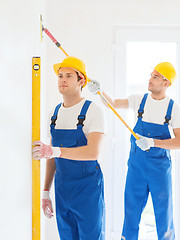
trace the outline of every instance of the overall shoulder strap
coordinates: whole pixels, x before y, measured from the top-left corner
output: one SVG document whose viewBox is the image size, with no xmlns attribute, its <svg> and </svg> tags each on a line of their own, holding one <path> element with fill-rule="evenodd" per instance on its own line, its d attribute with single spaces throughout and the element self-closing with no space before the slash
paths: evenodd
<svg viewBox="0 0 180 240">
<path fill-rule="evenodd" d="M 145 94 L 144 95 L 144 96 L 141 102 L 138 112 L 138 118 L 141 118 L 142 120 L 142 116 L 144 112 L 144 107 L 147 99 L 148 93 L 147 93 Z"/>
<path fill-rule="evenodd" d="M 86 117 L 86 113 L 92 101 L 86 100 L 82 108 L 79 117 L 78 115 L 78 120 L 77 127 L 83 128 L 82 127 L 85 125 L 83 123 Z"/>
<path fill-rule="evenodd" d="M 170 99 L 167 111 L 165 118 L 165 120 L 164 124 L 169 124 L 169 122 L 171 118 L 172 109 L 174 102 L 172 99 Z"/>
<path fill-rule="evenodd" d="M 60 106 L 61 108 L 62 103 L 61 103 L 57 105 L 54 112 L 53 116 L 51 118 L 51 125 L 50 126 L 54 128 L 56 124 L 57 116 Z"/>
</svg>

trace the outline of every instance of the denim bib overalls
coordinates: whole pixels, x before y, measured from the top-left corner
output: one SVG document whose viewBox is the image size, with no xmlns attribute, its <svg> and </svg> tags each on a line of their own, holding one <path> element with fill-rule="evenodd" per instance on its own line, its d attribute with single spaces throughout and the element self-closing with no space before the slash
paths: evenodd
<svg viewBox="0 0 180 240">
<path fill-rule="evenodd" d="M 147 202 L 149 192 L 151 193 L 155 216 L 158 240 L 171 240 L 175 239 L 173 220 L 172 197 L 171 162 L 170 151 L 162 148 L 153 147 L 148 151 L 142 151 L 135 143 L 136 139 L 131 135 L 131 148 L 128 163 L 128 168 L 125 191 L 125 214 L 122 238 L 120 239 L 133 240 L 137 240 L 138 238 L 139 225 L 141 217 L 141 214 Z M 168 127 L 168 123 L 171 118 L 171 114 L 174 101 L 170 99 L 165 120 L 164 125 L 146 122 L 142 121 L 144 110 L 144 108 L 148 94 L 145 94 L 141 102 L 138 113 L 138 119 L 134 128 L 134 132 L 146 137 L 158 139 L 167 139 L 171 138 Z"/>
<path fill-rule="evenodd" d="M 60 158 L 55 158 L 56 167 L 55 182 L 56 217 L 59 234 L 61 240 L 104 240 L 104 209 L 105 211 L 104 202 L 104 190 L 103 175 L 97 160 L 85 161 L 78 161 L 70 159 Z M 85 119 L 87 111 L 91 102 L 86 100 L 78 117 L 77 129 L 55 129 L 55 124 L 58 112 L 61 105 L 60 103 L 56 108 L 54 114 L 51 119 L 52 119 L 51 126 L 52 146 L 57 147 L 75 148 L 87 145 L 87 140 L 83 132 L 83 122 Z M 71 121 L 71 119 L 67 119 L 67 121 Z"/>
</svg>

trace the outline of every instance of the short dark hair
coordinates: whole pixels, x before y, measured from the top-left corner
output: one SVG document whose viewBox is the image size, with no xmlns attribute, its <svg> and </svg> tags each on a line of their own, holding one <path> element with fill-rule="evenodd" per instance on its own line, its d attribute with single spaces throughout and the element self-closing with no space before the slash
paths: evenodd
<svg viewBox="0 0 180 240">
<path fill-rule="evenodd" d="M 80 77 L 78 72 L 76 72 L 78 77 L 78 81 L 79 81 L 83 78 Z M 83 85 L 81 88 L 81 92 L 83 87 Z"/>
</svg>

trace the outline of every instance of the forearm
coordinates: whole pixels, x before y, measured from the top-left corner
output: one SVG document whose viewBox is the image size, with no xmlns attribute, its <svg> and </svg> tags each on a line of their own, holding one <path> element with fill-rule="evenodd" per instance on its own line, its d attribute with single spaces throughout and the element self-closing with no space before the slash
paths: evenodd
<svg viewBox="0 0 180 240">
<path fill-rule="evenodd" d="M 86 161 L 89 160 L 95 160 L 97 159 L 99 154 L 98 150 L 87 145 L 85 146 L 74 148 L 61 148 L 61 157 L 64 158 L 76 160 Z"/>
<path fill-rule="evenodd" d="M 156 147 L 157 147 L 165 149 L 173 150 L 180 149 L 180 138 L 176 138 L 175 136 L 175 138 L 163 140 L 154 139 L 155 148 Z"/>
<path fill-rule="evenodd" d="M 107 93 L 103 91 L 102 94 L 108 101 L 113 107 L 115 107 L 114 104 L 114 99 L 111 98 Z M 103 98 L 102 96 L 101 99 L 103 103 L 107 108 L 108 106 L 107 102 L 103 99 Z"/>
<path fill-rule="evenodd" d="M 114 108 L 128 108 L 128 105 L 129 107 L 128 99 L 114 99 L 108 95 L 108 94 L 103 91 L 102 93 L 103 95 L 109 102 Z M 103 99 L 103 97 L 101 98 L 103 103 L 104 103 L 107 108 L 108 106 L 107 102 Z"/>
<path fill-rule="evenodd" d="M 46 190 L 50 190 L 53 180 L 56 170 L 55 159 L 53 158 L 51 159 L 47 159 L 46 164 L 46 172 L 45 176 L 44 189 Z"/>
<path fill-rule="evenodd" d="M 93 160 L 97 160 L 99 155 L 103 139 L 104 135 L 103 133 L 97 132 L 93 132 L 91 133 L 90 134 L 89 132 L 87 145 L 81 147 L 71 148 L 61 148 L 61 157 L 64 158 L 75 160 L 88 161 L 88 160 L 92 161 Z"/>
<path fill-rule="evenodd" d="M 52 157 L 56 157 L 58 158 L 60 157 L 75 160 L 95 160 L 97 159 L 99 154 L 102 141 L 104 134 L 100 132 L 92 132 L 88 134 L 88 136 L 87 145 L 80 147 L 70 148 L 66 148 L 52 147 L 49 145 L 47 145 L 40 141 L 36 141 L 34 144 L 35 146 L 33 149 L 33 158 L 37 160 L 39 160 L 43 158 L 47 158 L 48 159 L 46 163 L 46 175 L 44 188 L 48 190 L 51 186 L 54 176 L 56 169 L 55 163 L 55 159 Z"/>
</svg>

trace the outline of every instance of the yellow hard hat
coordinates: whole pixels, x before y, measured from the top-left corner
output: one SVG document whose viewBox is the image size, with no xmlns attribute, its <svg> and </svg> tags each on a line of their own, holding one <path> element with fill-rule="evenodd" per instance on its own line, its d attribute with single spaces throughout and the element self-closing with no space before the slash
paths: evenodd
<svg viewBox="0 0 180 240">
<path fill-rule="evenodd" d="M 57 76 L 59 73 L 59 69 L 64 67 L 68 67 L 73 69 L 76 70 L 84 75 L 85 79 L 85 84 L 82 86 L 85 87 L 87 83 L 86 67 L 83 61 L 77 58 L 73 57 L 69 57 L 65 58 L 61 63 L 54 64 L 53 67 L 56 74 Z"/>
<path fill-rule="evenodd" d="M 176 73 L 175 69 L 171 63 L 167 62 L 161 62 L 163 63 L 159 63 L 154 69 L 155 70 L 161 74 L 164 78 L 170 81 L 170 85 L 174 82 L 176 77 Z"/>
</svg>

